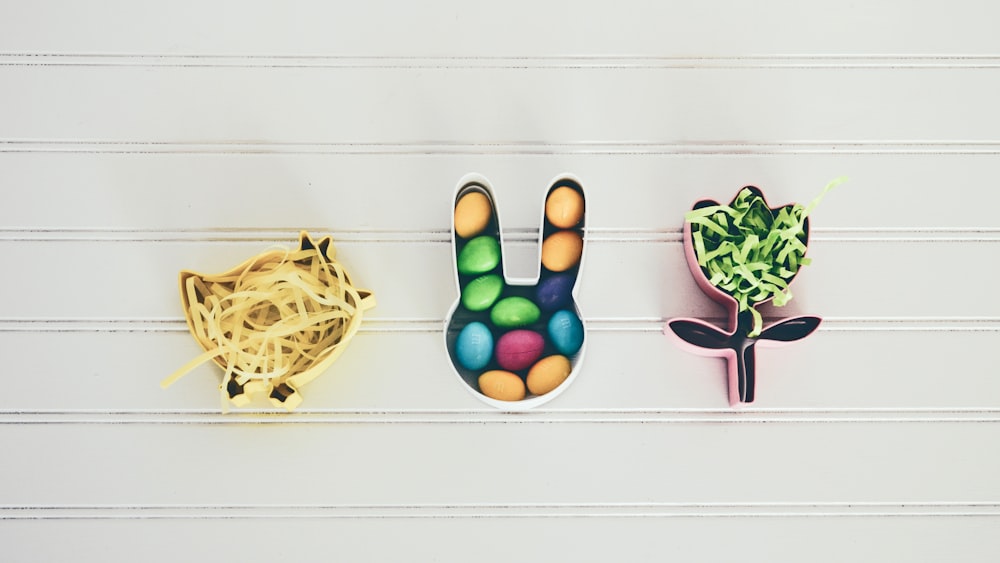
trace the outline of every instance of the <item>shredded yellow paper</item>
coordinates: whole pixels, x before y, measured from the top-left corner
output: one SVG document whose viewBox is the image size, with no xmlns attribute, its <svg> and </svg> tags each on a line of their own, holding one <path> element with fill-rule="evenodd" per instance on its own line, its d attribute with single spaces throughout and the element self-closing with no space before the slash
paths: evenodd
<svg viewBox="0 0 1000 563">
<path fill-rule="evenodd" d="M 161 387 L 166 388 L 204 362 L 212 360 L 226 371 L 220 388 L 224 407 L 229 401 L 244 407 L 257 393 L 266 393 L 272 403 L 291 411 L 302 402 L 297 389 L 312 380 L 331 365 L 343 351 L 359 328 L 364 312 L 375 306 L 373 292 L 354 288 L 343 266 L 335 260 L 335 251 L 328 236 L 317 244 L 303 231 L 298 250 L 271 250 L 256 256 L 225 274 L 205 275 L 184 270 L 180 276 L 182 302 L 190 331 L 205 351 L 161 382 Z"/>
</svg>

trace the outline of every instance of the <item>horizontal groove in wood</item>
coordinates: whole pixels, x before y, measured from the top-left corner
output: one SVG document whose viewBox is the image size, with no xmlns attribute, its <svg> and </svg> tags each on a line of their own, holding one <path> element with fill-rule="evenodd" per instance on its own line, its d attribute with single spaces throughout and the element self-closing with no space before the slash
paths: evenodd
<svg viewBox="0 0 1000 563">
<path fill-rule="evenodd" d="M 510 140 L 491 142 L 462 141 L 388 142 L 334 142 L 323 143 L 218 141 L 212 142 L 134 140 L 115 140 L 1 139 L 0 153 L 143 154 L 308 155 L 419 155 L 424 156 L 447 155 L 609 155 L 622 156 L 639 155 L 662 156 L 734 156 L 827 154 L 832 155 L 1000 155 L 1000 141 L 938 140 L 852 140 L 725 141 L 692 143 L 659 141 L 538 142 Z"/>
<path fill-rule="evenodd" d="M 172 67 L 275 68 L 367 68 L 378 69 L 409 68 L 432 69 L 438 68 L 457 69 L 471 68 L 502 69 L 755 69 L 763 68 L 904 69 L 989 69 L 1000 68 L 1000 55 L 976 54 L 813 54 L 722 56 L 718 55 L 690 56 L 526 56 L 513 57 L 493 56 L 348 56 L 326 55 L 252 55 L 117 53 L 82 53 L 0 52 L 0 66 Z"/>
<path fill-rule="evenodd" d="M 197 229 L 141 229 L 119 228 L 78 229 L 70 228 L 0 228 L 0 242 L 29 242 L 48 241 L 71 242 L 194 242 L 198 243 L 229 242 L 251 242 L 274 243 L 296 239 L 301 231 L 328 234 L 337 244 L 364 243 L 450 244 L 450 233 L 445 230 L 332 230 L 319 226 L 296 228 L 245 229 L 233 228 Z M 914 227 L 910 228 L 857 228 L 817 227 L 810 230 L 810 241 L 849 242 L 1000 242 L 1000 228 L 987 227 L 947 228 Z M 586 241 L 604 243 L 681 243 L 681 229 L 638 229 L 597 227 L 585 229 Z M 503 228 L 504 240 L 512 242 L 534 242 L 538 240 L 538 230 L 527 228 Z"/>
<path fill-rule="evenodd" d="M 927 423 L 1000 424 L 1000 408 L 950 409 L 758 409 L 751 407 L 747 409 L 643 409 L 607 410 L 539 409 L 526 413 L 509 413 L 493 410 L 416 410 L 395 411 L 367 410 L 340 411 L 302 408 L 290 414 L 265 410 L 242 410 L 225 413 L 200 410 L 148 411 L 137 410 L 103 411 L 76 410 L 72 411 L 14 411 L 0 410 L 0 426 L 31 425 L 172 425 L 195 426 L 316 425 L 398 424 L 419 425 L 549 425 L 625 425 L 648 424 L 693 425 L 710 424 L 737 425 L 776 424 L 916 424 Z"/>
<path fill-rule="evenodd" d="M 363 243 L 446 244 L 451 242 L 447 231 L 439 230 L 401 231 L 397 230 L 373 230 L 339 231 L 317 226 L 294 229 L 170 229 L 154 230 L 119 228 L 92 229 L 52 228 L 0 228 L 0 242 L 29 242 L 48 241 L 71 242 L 252 242 L 275 243 L 295 239 L 301 231 L 329 234 L 337 244 Z M 1000 228 L 979 227 L 959 228 L 919 228 L 819 228 L 810 229 L 810 241 L 845 242 L 1000 242 Z M 682 242 L 680 229 L 664 229 L 584 228 L 586 241 L 604 243 L 678 243 Z M 538 240 L 538 230 L 526 228 L 505 228 L 503 234 L 505 242 L 534 242 Z"/>
<path fill-rule="evenodd" d="M 856 317 L 825 317 L 817 331 L 858 332 L 881 331 L 970 332 L 1000 332 L 1000 318 L 986 317 Z M 93 332 L 117 332 L 172 333 L 189 331 L 183 318 L 150 319 L 78 318 L 53 319 L 11 318 L 0 317 L 0 333 Z M 445 318 L 423 319 L 407 319 L 379 318 L 366 320 L 358 331 L 364 333 L 396 333 L 400 332 L 433 333 L 442 332 Z M 588 331 L 599 332 L 661 332 L 668 318 L 598 318 L 584 316 Z M 721 317 L 699 317 L 707 321 L 721 326 L 727 320 Z M 764 317 L 765 323 L 778 321 L 782 317 Z"/>
<path fill-rule="evenodd" d="M 58 506 L 54 505 L 0 505 L 0 520 L 183 519 L 208 519 L 313 518 L 326 519 L 349 518 L 523 518 L 527 517 L 574 518 L 607 517 L 615 518 L 728 517 L 904 517 L 911 516 L 960 517 L 1000 517 L 1000 504 L 991 502 L 887 503 L 858 502 L 854 503 L 638 503 L 480 504 L 354 505 L 123 505 Z"/>
</svg>

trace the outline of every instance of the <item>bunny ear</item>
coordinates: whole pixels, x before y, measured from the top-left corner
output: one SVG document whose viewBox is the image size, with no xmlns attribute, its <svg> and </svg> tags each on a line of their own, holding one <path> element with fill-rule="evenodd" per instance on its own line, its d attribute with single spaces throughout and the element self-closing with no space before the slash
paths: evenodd
<svg viewBox="0 0 1000 563">
<path fill-rule="evenodd" d="M 500 228 L 492 191 L 484 179 L 479 178 L 461 183 L 454 200 L 452 228 L 452 238 L 457 276 L 461 279 L 467 276 L 478 276 L 489 273 L 499 273 L 502 277 L 502 256 L 500 240 Z"/>
<path fill-rule="evenodd" d="M 789 342 L 799 340 L 811 334 L 818 327 L 821 322 L 820 317 L 810 316 L 803 316 L 784 320 L 769 327 L 762 331 L 758 339 L 785 342 Z"/>
<path fill-rule="evenodd" d="M 561 177 L 553 182 L 546 195 L 543 217 L 541 260 L 543 268 L 550 274 L 571 280 L 574 286 L 580 270 L 585 246 L 584 234 L 586 222 L 586 196 L 581 184 L 573 178 Z"/>
<path fill-rule="evenodd" d="M 323 237 L 318 243 L 314 242 L 310 235 L 305 231 L 301 231 L 299 241 L 299 250 L 310 250 L 315 249 L 329 260 L 335 259 L 335 249 L 331 247 L 332 239 L 330 236 Z"/>
</svg>

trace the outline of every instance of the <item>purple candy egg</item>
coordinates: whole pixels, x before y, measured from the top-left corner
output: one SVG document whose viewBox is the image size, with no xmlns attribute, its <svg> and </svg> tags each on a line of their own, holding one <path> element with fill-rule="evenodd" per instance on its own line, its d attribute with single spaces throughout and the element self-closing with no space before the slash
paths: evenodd
<svg viewBox="0 0 1000 563">
<path fill-rule="evenodd" d="M 534 331 L 522 329 L 511 331 L 501 336 L 498 340 L 495 347 L 495 354 L 496 360 L 500 367 L 506 370 L 515 371 L 526 369 L 533 365 L 540 358 L 545 346 L 545 340 L 542 335 Z"/>
<path fill-rule="evenodd" d="M 538 285 L 536 291 L 536 297 L 535 301 L 541 310 L 549 312 L 559 309 L 569 304 L 572 299 L 572 292 L 575 281 L 575 276 L 571 274 L 558 274 L 543 278 Z"/>
</svg>

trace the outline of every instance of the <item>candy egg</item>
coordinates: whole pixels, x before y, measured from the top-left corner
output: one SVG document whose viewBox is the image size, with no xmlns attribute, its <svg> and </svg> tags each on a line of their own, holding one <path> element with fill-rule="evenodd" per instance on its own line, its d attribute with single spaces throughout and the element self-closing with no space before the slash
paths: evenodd
<svg viewBox="0 0 1000 563">
<path fill-rule="evenodd" d="M 490 318 L 492 323 L 498 327 L 505 328 L 511 328 L 525 326 L 536 322 L 540 316 L 540 310 L 532 301 L 523 297 L 514 296 L 502 299 L 491 309 Z"/>
<path fill-rule="evenodd" d="M 557 231 L 545 239 L 542 245 L 542 264 L 548 269 L 555 272 L 561 272 L 569 269 L 578 264 L 582 255 L 583 243 L 581 235 L 573 230 Z"/>
<path fill-rule="evenodd" d="M 543 395 L 555 389 L 566 380 L 571 371 L 571 363 L 567 357 L 560 355 L 552 355 L 538 361 L 530 368 L 526 380 L 528 390 L 535 395 Z"/>
<path fill-rule="evenodd" d="M 558 351 L 566 355 L 573 355 L 581 349 L 584 339 L 584 328 L 581 320 L 570 310 L 561 310 L 553 314 L 548 324 L 548 332 L 550 340 Z"/>
<path fill-rule="evenodd" d="M 485 395 L 496 400 L 507 401 L 518 401 L 524 399 L 526 394 L 525 385 L 524 381 L 517 375 L 508 371 L 498 370 L 492 370 L 484 373 L 480 376 L 478 380 L 480 391 Z"/>
<path fill-rule="evenodd" d="M 477 278 L 468 283 L 462 291 L 462 304 L 471 311 L 483 311 L 491 307 L 496 301 L 502 293 L 504 286 L 503 280 L 500 275 L 492 274 L 488 274 Z"/>
<path fill-rule="evenodd" d="M 484 368 L 490 361 L 494 348 L 493 336 L 489 329 L 483 322 L 471 322 L 461 330 L 455 342 L 455 355 L 458 362 L 465 368 L 471 370 L 479 370 Z"/>
<path fill-rule="evenodd" d="M 495 268 L 500 263 L 500 249 L 498 240 L 492 236 L 484 235 L 472 239 L 460 250 L 457 260 L 457 267 L 460 274 L 483 274 Z"/>
<path fill-rule="evenodd" d="M 495 350 L 496 359 L 501 368 L 512 371 L 525 369 L 534 364 L 541 355 L 545 345 L 544 337 L 540 334 L 531 330 L 519 329 L 506 333 L 498 339 Z"/>
<path fill-rule="evenodd" d="M 482 232 L 488 226 L 492 213 L 492 208 L 489 198 L 480 191 L 473 190 L 468 192 L 460 198 L 455 208 L 454 224 L 456 234 L 463 238 L 470 238 Z"/>
<path fill-rule="evenodd" d="M 551 224 L 559 228 L 570 228 L 576 226 L 583 217 L 584 209 L 584 198 L 577 190 L 566 186 L 562 186 L 552 191 L 547 198 L 545 206 L 545 216 Z"/>
<path fill-rule="evenodd" d="M 544 277 L 538 285 L 536 289 L 535 301 L 541 310 L 548 312 L 556 310 L 569 304 L 572 298 L 572 292 L 576 277 L 570 274 L 556 274 L 550 276 Z"/>
</svg>

